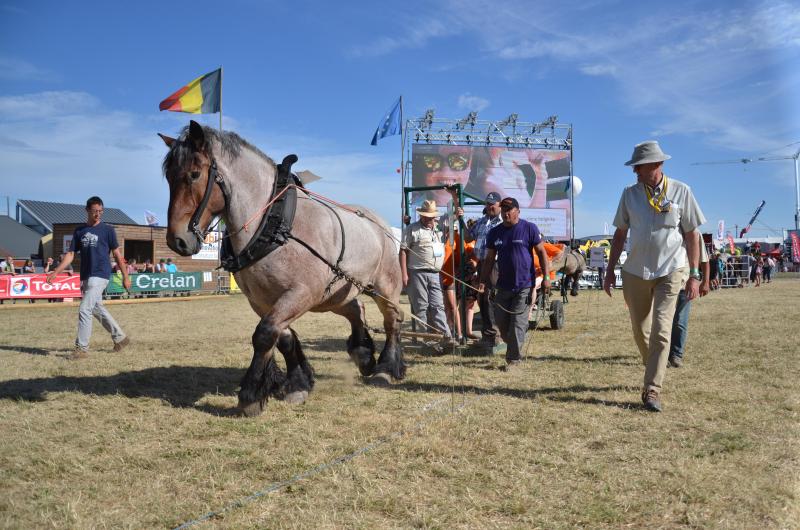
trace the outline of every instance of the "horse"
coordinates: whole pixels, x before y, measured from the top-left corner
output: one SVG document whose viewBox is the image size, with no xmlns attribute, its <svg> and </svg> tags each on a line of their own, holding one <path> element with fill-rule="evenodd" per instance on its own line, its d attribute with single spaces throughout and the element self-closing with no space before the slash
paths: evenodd
<svg viewBox="0 0 800 530">
<path fill-rule="evenodd" d="M 577 296 L 579 292 L 579 281 L 583 272 L 586 268 L 586 262 L 582 253 L 577 250 L 564 251 L 552 260 L 552 270 L 562 273 L 561 287 L 560 289 L 562 300 L 564 304 L 568 303 L 567 291 L 570 290 L 570 296 Z"/>
<path fill-rule="evenodd" d="M 290 154 L 280 165 L 233 132 L 223 132 L 191 122 L 176 139 L 159 134 L 169 149 L 161 165 L 170 190 L 167 237 L 168 248 L 185 257 L 197 253 L 213 219 L 220 216 L 230 230 L 224 237 L 228 254 L 222 262 L 232 273 L 254 312 L 261 318 L 252 336 L 253 356 L 238 393 L 239 414 L 255 417 L 263 412 L 270 396 L 295 404 L 305 402 L 314 385 L 314 371 L 303 352 L 298 335 L 290 325 L 306 312 L 332 312 L 348 319 L 352 330 L 345 347 L 366 381 L 384 385 L 404 378 L 406 369 L 399 342 L 402 313 L 399 302 L 402 280 L 396 248 L 389 227 L 373 211 L 357 205 L 328 205 L 303 188 L 299 179 L 288 185 L 291 165 L 298 158 Z M 367 326 L 364 305 L 357 297 L 361 292 L 373 298 L 382 314 L 386 340 L 376 364 L 374 343 Z M 285 357 L 286 373 L 275 362 L 274 347 Z M 260 218 L 261 224 L 256 232 L 247 229 L 249 223 Z"/>
</svg>

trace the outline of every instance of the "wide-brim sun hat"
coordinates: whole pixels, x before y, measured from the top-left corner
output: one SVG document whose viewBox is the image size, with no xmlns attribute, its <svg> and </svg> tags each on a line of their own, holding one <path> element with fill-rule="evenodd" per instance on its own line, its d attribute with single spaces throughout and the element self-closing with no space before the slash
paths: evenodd
<svg viewBox="0 0 800 530">
<path fill-rule="evenodd" d="M 425 200 L 421 207 L 415 208 L 418 214 L 423 217 L 439 217 L 439 212 L 438 212 L 435 200 Z"/>
<path fill-rule="evenodd" d="M 651 141 L 653 140 L 640 143 L 635 146 L 631 159 L 623 164 L 627 166 L 633 166 L 651 163 L 664 162 L 672 157 L 662 151 L 657 141 Z"/>
</svg>

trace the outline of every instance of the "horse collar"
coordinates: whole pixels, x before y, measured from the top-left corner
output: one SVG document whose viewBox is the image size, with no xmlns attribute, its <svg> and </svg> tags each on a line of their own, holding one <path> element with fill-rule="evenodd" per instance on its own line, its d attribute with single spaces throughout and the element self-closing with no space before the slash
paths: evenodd
<svg viewBox="0 0 800 530">
<path fill-rule="evenodd" d="M 260 260 L 279 247 L 285 244 L 290 236 L 297 203 L 297 191 L 295 186 L 288 187 L 291 183 L 302 187 L 300 180 L 291 172 L 291 166 L 299 159 L 293 154 L 285 157 L 282 163 L 277 166 L 271 199 L 280 194 L 285 188 L 290 187 L 278 199 L 274 201 L 263 215 L 259 225 L 253 236 L 240 253 L 236 254 L 227 235 L 223 238 L 221 262 L 221 267 L 228 272 L 237 272 Z"/>
</svg>

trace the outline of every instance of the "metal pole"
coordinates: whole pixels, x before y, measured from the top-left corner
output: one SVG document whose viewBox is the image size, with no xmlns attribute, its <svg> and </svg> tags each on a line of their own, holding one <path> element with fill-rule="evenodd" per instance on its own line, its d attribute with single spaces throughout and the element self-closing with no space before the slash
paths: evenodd
<svg viewBox="0 0 800 530">
<path fill-rule="evenodd" d="M 575 234 L 575 225 L 574 218 L 575 220 L 574 189 L 574 162 L 573 155 L 574 133 L 570 125 L 569 135 L 571 142 L 569 147 L 570 151 L 570 210 L 571 224 L 570 245 L 570 249 L 574 248 Z"/>
<path fill-rule="evenodd" d="M 221 133 L 223 129 L 222 124 L 222 118 L 223 114 L 222 109 L 222 100 L 223 78 L 223 68 L 221 65 L 220 70 L 220 100 L 219 123 L 219 129 Z"/>
<path fill-rule="evenodd" d="M 221 264 L 221 255 L 222 241 L 221 237 L 217 237 L 218 252 L 217 269 L 217 294 L 222 294 L 223 274 L 231 274 L 226 271 L 220 270 Z M 223 67 L 220 65 L 220 100 L 219 123 L 219 130 L 221 134 L 223 130 L 222 122 L 223 120 L 223 100 L 222 96 L 223 84 Z M 220 234 L 219 229 L 216 234 Z"/>
<path fill-rule="evenodd" d="M 795 221 L 795 229 L 800 231 L 800 179 L 798 173 L 798 163 L 800 155 L 800 151 L 794 156 L 795 176 L 796 198 Z"/>
<path fill-rule="evenodd" d="M 403 121 L 403 98 L 401 94 L 400 99 L 400 113 L 401 135 L 401 165 L 400 169 L 401 173 L 401 207 L 400 226 L 402 231 L 404 224 L 404 216 L 406 215 L 407 209 L 406 205 L 407 199 L 404 190 L 406 179 L 406 173 L 405 160 L 404 156 L 405 152 L 406 132 L 407 128 Z"/>
</svg>

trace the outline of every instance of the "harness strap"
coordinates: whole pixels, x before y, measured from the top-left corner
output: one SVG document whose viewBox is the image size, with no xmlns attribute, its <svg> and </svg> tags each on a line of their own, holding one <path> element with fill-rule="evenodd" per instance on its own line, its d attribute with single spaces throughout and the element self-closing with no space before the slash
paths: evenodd
<svg viewBox="0 0 800 530">
<path fill-rule="evenodd" d="M 196 236 L 201 243 L 204 241 L 206 235 L 198 226 L 200 218 L 206 207 L 209 201 L 214 183 L 218 181 L 219 177 L 215 159 L 212 158 L 207 180 L 207 184 L 203 198 L 200 204 L 194 212 L 191 218 L 188 226 L 189 230 Z"/>
<path fill-rule="evenodd" d="M 333 284 L 340 278 L 344 279 L 356 287 L 360 292 L 369 296 L 374 296 L 374 286 L 370 285 L 365 285 L 341 269 L 338 264 L 335 265 L 330 262 L 312 247 L 303 240 L 298 238 L 290 234 L 287 237 L 297 242 L 308 250 L 313 255 L 326 264 L 331 270 L 335 276 L 334 280 L 330 283 L 326 289 L 328 292 Z"/>
<path fill-rule="evenodd" d="M 287 156 L 278 166 L 271 196 L 275 197 L 285 188 L 289 188 L 275 201 L 263 215 L 259 225 L 252 238 L 239 254 L 235 253 L 229 238 L 223 238 L 223 248 L 222 267 L 228 272 L 237 272 L 251 265 L 286 243 L 290 234 L 296 209 L 297 191 L 295 186 L 289 186 L 290 181 L 299 184 L 296 177 L 291 172 L 291 165 L 297 161 L 297 156 L 293 154 Z"/>
</svg>

